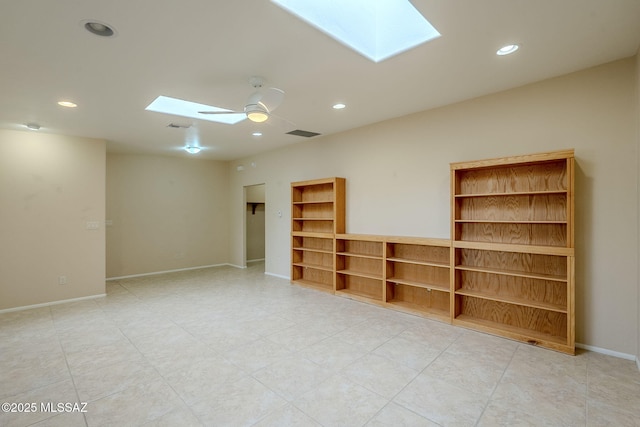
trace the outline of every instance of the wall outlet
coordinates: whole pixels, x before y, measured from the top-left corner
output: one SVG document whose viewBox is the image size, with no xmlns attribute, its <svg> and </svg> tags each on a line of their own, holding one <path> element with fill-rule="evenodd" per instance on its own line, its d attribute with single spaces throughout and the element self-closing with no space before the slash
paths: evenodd
<svg viewBox="0 0 640 427">
<path fill-rule="evenodd" d="M 100 228 L 100 222 L 98 221 L 87 221 L 86 224 L 86 229 L 91 230 L 95 230 Z"/>
<path fill-rule="evenodd" d="M 67 283 L 67 277 L 65 276 L 59 276 L 58 279 L 58 284 L 61 285 L 66 285 Z"/>
</svg>

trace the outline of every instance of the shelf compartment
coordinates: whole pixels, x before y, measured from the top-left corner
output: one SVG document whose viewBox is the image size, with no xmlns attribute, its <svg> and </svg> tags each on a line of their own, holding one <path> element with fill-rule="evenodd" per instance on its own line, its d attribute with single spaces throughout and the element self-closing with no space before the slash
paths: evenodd
<svg viewBox="0 0 640 427">
<path fill-rule="evenodd" d="M 450 312 L 449 310 L 450 300 L 449 293 L 437 290 L 429 290 L 424 288 L 395 283 L 386 283 L 386 293 L 387 303 L 394 308 L 416 314 L 437 317 L 443 320 L 449 321 Z"/>
<path fill-rule="evenodd" d="M 317 237 L 307 236 L 294 235 L 292 238 L 292 248 L 295 250 L 313 251 L 323 253 L 333 254 L 333 238 L 321 238 Z"/>
<path fill-rule="evenodd" d="M 535 345 L 539 345 L 569 354 L 573 355 L 576 349 L 568 343 L 566 338 L 559 336 L 555 336 L 544 333 L 540 333 L 526 328 L 522 328 L 488 320 L 480 319 L 467 315 L 460 315 L 454 319 L 453 325 L 466 327 L 505 337 Z"/>
<path fill-rule="evenodd" d="M 532 278 L 520 276 L 514 276 L 483 272 L 463 270 L 456 270 L 455 275 L 456 289 L 455 294 L 495 300 L 503 302 L 561 312 L 568 313 L 568 284 L 566 279 L 562 281 L 543 280 L 539 278 Z"/>
<path fill-rule="evenodd" d="M 536 279 L 567 282 L 568 278 L 567 271 L 567 257 L 563 256 L 514 252 L 493 251 L 474 249 L 455 249 L 456 263 L 455 269 L 502 275 L 525 277 Z"/>
<path fill-rule="evenodd" d="M 292 218 L 297 219 L 332 219 L 334 215 L 334 209 L 333 202 L 315 202 L 310 204 L 294 204 L 292 207 Z"/>
<path fill-rule="evenodd" d="M 558 344 L 567 344 L 567 314 L 542 309 L 511 304 L 500 301 L 496 301 L 463 295 L 456 295 L 456 314 L 455 319 L 474 325 L 488 327 L 496 331 L 513 333 L 519 335 L 518 339 L 529 342 L 533 339 L 552 342 Z"/>
<path fill-rule="evenodd" d="M 462 241 L 485 243 L 501 243 L 523 245 L 548 246 L 553 247 L 567 247 L 568 236 L 567 229 L 567 223 L 526 223 L 508 222 L 504 223 L 496 222 L 455 222 L 455 240 Z"/>
<path fill-rule="evenodd" d="M 390 241 L 386 245 L 386 257 L 388 261 L 401 262 L 435 266 L 449 266 L 450 241 L 446 246 L 432 246 L 420 244 L 402 243 Z"/>
<path fill-rule="evenodd" d="M 382 259 L 383 255 L 383 240 L 364 240 L 370 238 L 371 239 L 374 237 L 360 236 L 337 235 L 336 238 L 336 251 L 338 254 L 345 255 L 367 257 L 379 259 Z"/>
<path fill-rule="evenodd" d="M 392 282 L 430 289 L 436 289 L 449 290 L 450 274 L 449 268 L 435 267 L 417 264 L 405 263 L 398 263 L 387 261 L 387 265 L 386 274 L 388 278 L 387 280 Z"/>
<path fill-rule="evenodd" d="M 499 222 L 509 221 L 516 222 L 566 222 L 567 216 L 567 195 L 554 193 L 548 194 L 501 196 L 491 196 L 456 199 L 456 220 L 494 221 Z"/>
<path fill-rule="evenodd" d="M 294 218 L 292 221 L 292 232 L 308 232 L 325 233 L 329 234 L 334 232 L 334 221 L 331 219 L 308 219 Z"/>
<path fill-rule="evenodd" d="M 292 204 L 311 203 L 321 203 L 333 201 L 335 194 L 333 180 L 316 180 L 314 181 L 307 181 L 299 183 L 292 183 Z"/>
<path fill-rule="evenodd" d="M 383 294 L 383 281 L 380 279 L 375 279 L 368 277 L 357 275 L 351 275 L 338 271 L 336 275 L 336 293 L 346 296 L 355 296 L 374 301 L 382 302 Z"/>
<path fill-rule="evenodd" d="M 545 192 L 566 191 L 568 188 L 567 159 L 557 159 L 548 161 L 506 165 L 483 165 L 478 162 L 479 167 L 463 170 L 456 170 L 457 182 L 455 194 L 459 195 L 521 193 L 530 192 Z"/>
<path fill-rule="evenodd" d="M 334 257 L 332 253 L 298 250 L 294 250 L 292 253 L 292 264 L 307 267 L 332 271 L 334 270 Z"/>
<path fill-rule="evenodd" d="M 319 269 L 307 266 L 297 265 L 292 265 L 292 282 L 309 287 L 332 293 L 334 290 L 333 279 L 334 281 L 334 276 L 333 272 L 325 269 Z"/>
<path fill-rule="evenodd" d="M 467 198 L 484 197 L 504 197 L 523 196 L 546 195 L 565 195 L 569 193 L 565 188 L 564 190 L 549 190 L 533 191 L 511 192 L 499 193 L 501 192 L 482 193 L 460 194 L 456 194 L 453 196 L 457 199 Z"/>
</svg>

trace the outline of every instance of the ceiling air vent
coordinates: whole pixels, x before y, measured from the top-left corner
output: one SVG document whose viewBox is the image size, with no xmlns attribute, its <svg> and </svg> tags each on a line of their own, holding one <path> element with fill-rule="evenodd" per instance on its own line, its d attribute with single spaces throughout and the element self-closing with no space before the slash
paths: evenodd
<svg viewBox="0 0 640 427">
<path fill-rule="evenodd" d="M 167 127 L 172 128 L 179 128 L 186 129 L 191 127 L 191 124 L 179 123 L 169 123 L 167 126 Z"/>
<path fill-rule="evenodd" d="M 319 133 L 301 130 L 294 130 L 286 133 L 288 134 L 297 136 L 308 137 L 306 138 L 317 136 L 321 134 Z"/>
</svg>

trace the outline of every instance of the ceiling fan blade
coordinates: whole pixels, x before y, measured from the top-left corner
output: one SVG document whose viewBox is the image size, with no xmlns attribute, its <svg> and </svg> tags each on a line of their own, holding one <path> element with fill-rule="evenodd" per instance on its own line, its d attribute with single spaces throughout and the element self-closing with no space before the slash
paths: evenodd
<svg viewBox="0 0 640 427">
<path fill-rule="evenodd" d="M 244 114 L 244 112 L 240 111 L 198 111 L 199 114 Z"/>
<path fill-rule="evenodd" d="M 279 116 L 274 115 L 270 113 L 269 118 L 266 122 L 269 125 L 276 128 L 281 132 L 286 133 L 292 130 L 296 130 L 296 125 L 293 123 Z"/>
<path fill-rule="evenodd" d="M 261 99 L 259 99 L 259 103 L 266 108 L 268 112 L 272 112 L 281 104 L 284 99 L 285 92 L 280 89 L 276 88 L 269 88 L 263 92 Z"/>
</svg>

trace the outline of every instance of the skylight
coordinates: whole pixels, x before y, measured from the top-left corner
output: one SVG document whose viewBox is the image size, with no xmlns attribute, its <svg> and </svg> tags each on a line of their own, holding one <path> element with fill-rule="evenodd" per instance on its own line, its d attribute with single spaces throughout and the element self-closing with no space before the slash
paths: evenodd
<svg viewBox="0 0 640 427">
<path fill-rule="evenodd" d="M 276 4 L 375 62 L 379 62 L 438 37 L 440 33 L 432 26 L 408 0 L 353 0 L 331 1 L 287 0 L 271 0 Z"/>
<path fill-rule="evenodd" d="M 220 111 L 224 112 L 229 110 L 218 107 L 206 105 L 164 96 L 158 96 L 154 101 L 145 108 L 145 110 L 180 116 L 221 123 L 230 124 L 234 124 L 247 118 L 244 113 L 233 114 L 211 115 L 200 114 L 199 111 Z"/>
</svg>

